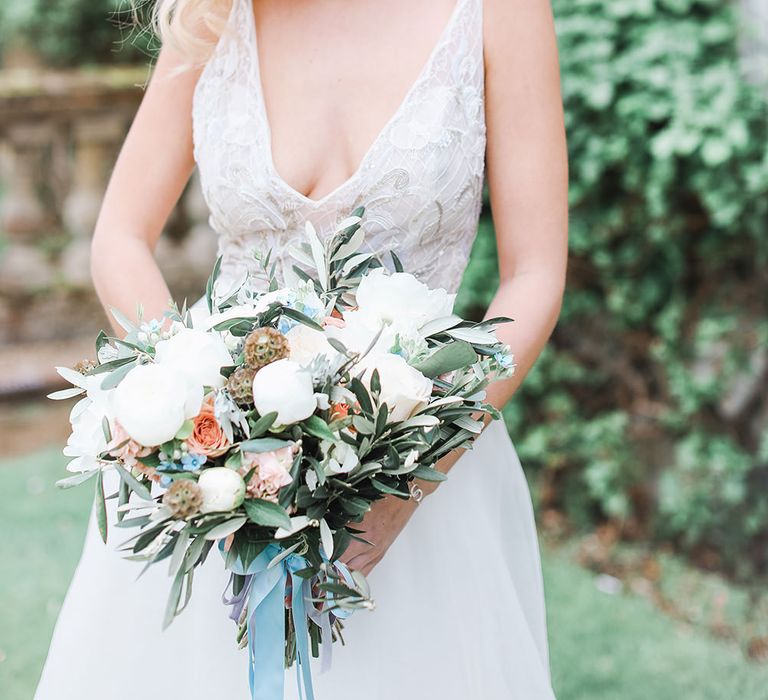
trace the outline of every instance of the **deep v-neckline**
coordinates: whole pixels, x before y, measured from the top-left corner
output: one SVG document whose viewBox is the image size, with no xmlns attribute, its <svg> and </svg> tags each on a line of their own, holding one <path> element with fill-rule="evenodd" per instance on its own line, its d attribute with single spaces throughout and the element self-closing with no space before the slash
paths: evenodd
<svg viewBox="0 0 768 700">
<path fill-rule="evenodd" d="M 449 37 L 460 13 L 462 6 L 469 0 L 457 0 L 448 20 L 422 68 L 393 113 L 378 132 L 362 157 L 357 167 L 349 177 L 320 198 L 312 198 L 302 193 L 287 182 L 278 171 L 274 163 L 271 128 L 265 102 L 258 49 L 258 37 L 252 0 L 241 0 L 246 4 L 250 37 L 249 47 L 253 54 L 251 63 L 257 96 L 258 111 L 265 133 L 265 154 L 266 164 L 272 176 L 288 193 L 313 206 L 319 206 L 337 196 L 355 183 L 364 170 L 375 149 L 408 105 L 416 91 L 428 76 L 436 59 Z"/>
</svg>

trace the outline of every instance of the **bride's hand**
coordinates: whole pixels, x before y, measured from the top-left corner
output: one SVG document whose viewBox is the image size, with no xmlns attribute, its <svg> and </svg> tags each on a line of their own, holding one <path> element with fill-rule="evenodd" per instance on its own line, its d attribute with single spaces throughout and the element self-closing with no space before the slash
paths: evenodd
<svg viewBox="0 0 768 700">
<path fill-rule="evenodd" d="M 373 503 L 370 510 L 365 516 L 361 524 L 352 526 L 364 531 L 361 536 L 372 543 L 370 545 L 354 539 L 341 557 L 342 561 L 352 569 L 358 570 L 367 576 L 373 568 L 383 557 L 400 532 L 405 526 L 418 505 L 414 499 L 405 500 L 394 496 L 389 495 Z"/>
<path fill-rule="evenodd" d="M 340 560 L 352 569 L 359 570 L 366 576 L 383 557 L 418 507 L 418 502 L 412 498 L 407 500 L 389 495 L 373 503 L 370 510 L 359 525 L 354 525 L 355 529 L 363 530 L 361 536 L 372 544 L 371 545 L 353 539 Z M 446 473 L 462 453 L 455 451 L 439 461 L 436 468 Z M 419 481 L 418 486 L 426 496 L 436 489 L 439 482 L 429 482 Z"/>
</svg>

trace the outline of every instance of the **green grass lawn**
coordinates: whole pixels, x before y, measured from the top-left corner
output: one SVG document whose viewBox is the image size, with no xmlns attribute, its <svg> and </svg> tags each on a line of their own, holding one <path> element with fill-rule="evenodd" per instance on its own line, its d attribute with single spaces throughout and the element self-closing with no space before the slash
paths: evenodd
<svg viewBox="0 0 768 700">
<path fill-rule="evenodd" d="M 565 553 L 545 551 L 544 564 L 548 598 L 553 676 L 559 700 L 768 700 L 768 669 L 748 663 L 736 645 L 718 641 L 668 618 L 643 599 L 626 594 L 608 595 L 596 589 L 593 575 L 573 564 Z M 0 584 L 0 699 L 5 700 L 30 700 L 40 671 L 53 624 L 78 556 L 90 498 L 90 487 L 60 492 L 54 485 L 63 468 L 63 458 L 55 451 L 47 450 L 18 460 L 0 462 L 0 492 L 4 503 L 0 512 Z"/>
</svg>

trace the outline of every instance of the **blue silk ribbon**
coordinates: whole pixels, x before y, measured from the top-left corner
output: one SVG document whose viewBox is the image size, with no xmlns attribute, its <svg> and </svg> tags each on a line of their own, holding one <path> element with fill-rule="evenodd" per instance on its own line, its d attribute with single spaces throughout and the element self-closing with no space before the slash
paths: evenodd
<svg viewBox="0 0 768 700">
<path fill-rule="evenodd" d="M 332 642 L 329 610 L 318 611 L 311 601 L 311 580 L 297 576 L 294 573 L 308 567 L 307 559 L 292 552 L 270 568 L 269 564 L 282 550 L 277 544 L 269 544 L 246 569 L 238 558 L 229 568 L 235 574 L 247 577 L 246 585 L 237 596 L 227 598 L 226 593 L 222 600 L 233 607 L 230 617 L 237 620 L 247 604 L 248 626 L 249 678 L 252 700 L 284 700 L 285 640 L 285 598 L 287 583 L 291 584 L 292 597 L 291 611 L 296 639 L 297 679 L 300 699 L 314 700 L 309 653 L 307 619 L 311 618 L 322 630 L 322 670 L 329 668 Z M 353 583 L 348 569 L 337 561 L 334 565 L 347 583 Z M 334 617 L 347 617 L 349 611 L 335 610 Z M 328 592 L 329 603 L 334 597 Z"/>
</svg>

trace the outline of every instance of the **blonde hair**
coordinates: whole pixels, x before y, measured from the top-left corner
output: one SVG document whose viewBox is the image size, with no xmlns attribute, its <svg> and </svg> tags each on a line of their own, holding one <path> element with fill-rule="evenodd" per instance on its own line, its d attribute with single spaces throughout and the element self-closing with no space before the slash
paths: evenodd
<svg viewBox="0 0 768 700">
<path fill-rule="evenodd" d="M 204 64 L 210 56 L 218 39 L 223 32 L 233 0 L 156 0 L 152 10 L 151 19 L 152 27 L 163 43 L 171 45 L 188 58 L 191 64 Z"/>
</svg>

